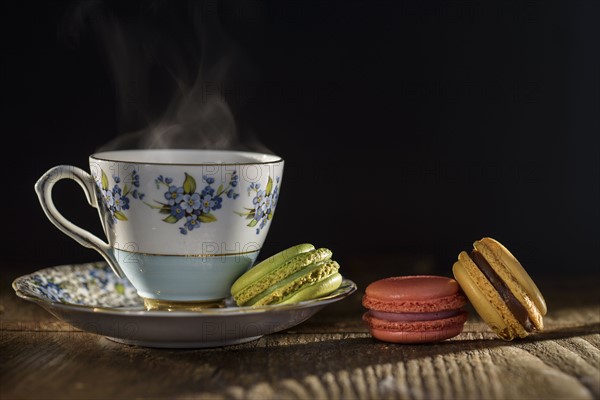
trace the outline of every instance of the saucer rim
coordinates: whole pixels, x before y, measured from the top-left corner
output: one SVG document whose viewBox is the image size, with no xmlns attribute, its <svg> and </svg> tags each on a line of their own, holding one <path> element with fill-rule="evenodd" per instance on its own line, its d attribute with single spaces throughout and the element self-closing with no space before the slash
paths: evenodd
<svg viewBox="0 0 600 400">
<path fill-rule="evenodd" d="M 260 306 L 249 306 L 217 308 L 206 309 L 197 311 L 175 311 L 135 309 L 144 306 L 114 307 L 93 306 L 81 304 L 64 303 L 41 298 L 23 291 L 17 287 L 19 282 L 23 281 L 35 274 L 40 274 L 47 270 L 89 265 L 106 263 L 102 261 L 59 265 L 47 267 L 15 278 L 12 283 L 12 287 L 18 297 L 45 307 L 68 310 L 101 314 L 153 317 L 196 317 L 200 316 L 225 317 L 242 314 L 246 315 L 270 313 L 322 306 L 344 299 L 357 291 L 357 284 L 349 279 L 343 278 L 342 285 L 331 294 L 323 297 L 291 304 L 280 304 Z"/>
</svg>

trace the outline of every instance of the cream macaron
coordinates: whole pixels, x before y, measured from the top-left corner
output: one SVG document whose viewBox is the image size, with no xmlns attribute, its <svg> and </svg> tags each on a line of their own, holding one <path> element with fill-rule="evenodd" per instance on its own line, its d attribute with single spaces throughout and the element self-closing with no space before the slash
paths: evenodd
<svg viewBox="0 0 600 400">
<path fill-rule="evenodd" d="M 453 273 L 456 280 L 481 318 L 504 340 L 512 340 L 517 337 L 523 338 L 536 331 L 544 330 L 543 317 L 547 312 L 546 303 L 539 289 L 519 262 L 506 247 L 494 239 L 486 237 L 473 243 L 474 249 L 469 253 L 462 251 L 453 266 Z"/>
</svg>

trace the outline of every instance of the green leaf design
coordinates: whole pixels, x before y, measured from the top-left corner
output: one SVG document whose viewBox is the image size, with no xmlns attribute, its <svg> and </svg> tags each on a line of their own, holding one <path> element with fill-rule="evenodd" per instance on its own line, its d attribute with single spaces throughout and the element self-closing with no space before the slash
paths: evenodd
<svg viewBox="0 0 600 400">
<path fill-rule="evenodd" d="M 125 196 L 128 195 L 130 189 L 128 185 L 126 183 L 123 189 L 123 193 Z"/>
<path fill-rule="evenodd" d="M 223 186 L 224 185 L 220 184 L 216 192 L 218 196 L 219 195 L 223 192 Z"/>
<path fill-rule="evenodd" d="M 116 292 L 122 295 L 124 295 L 125 291 L 125 286 L 121 283 L 115 283 L 115 285 L 114 287 Z"/>
<path fill-rule="evenodd" d="M 270 220 L 273 218 L 273 214 L 275 213 L 272 212 L 268 214 L 267 219 Z"/>
<path fill-rule="evenodd" d="M 178 220 L 175 216 L 171 215 L 170 215 L 163 219 L 164 223 L 165 222 L 173 224 L 178 222 Z"/>
<path fill-rule="evenodd" d="M 192 194 L 195 192 L 196 188 L 196 182 L 194 178 L 186 173 L 185 174 L 185 180 L 183 184 L 183 188 L 185 193 L 188 194 Z"/>
<path fill-rule="evenodd" d="M 115 211 L 114 214 L 117 219 L 123 221 L 127 221 L 128 219 L 123 212 L 119 211 Z"/>
<path fill-rule="evenodd" d="M 246 225 L 249 227 L 253 227 L 257 225 L 258 221 L 256 219 L 252 219 L 252 221 L 249 221 L 251 222 Z"/>
<path fill-rule="evenodd" d="M 164 214 L 170 214 L 171 212 L 171 206 L 165 205 L 164 205 L 159 209 L 159 213 Z"/>
<path fill-rule="evenodd" d="M 103 170 L 100 171 L 102 171 L 101 180 L 102 189 L 104 190 L 108 190 L 109 185 L 107 176 Z"/>
<path fill-rule="evenodd" d="M 266 188 L 266 194 L 268 197 L 271 193 L 273 188 L 273 181 L 271 177 L 269 176 L 268 182 Z"/>
<path fill-rule="evenodd" d="M 165 207 L 169 207 L 169 206 L 164 204 L 157 201 L 158 205 L 154 205 L 145 201 L 142 202 L 147 205 L 147 206 L 151 208 L 160 210 L 164 208 Z"/>
<path fill-rule="evenodd" d="M 210 214 L 202 214 L 197 218 L 203 223 L 208 223 L 217 221 L 217 219 L 214 215 L 209 213 Z"/>
</svg>

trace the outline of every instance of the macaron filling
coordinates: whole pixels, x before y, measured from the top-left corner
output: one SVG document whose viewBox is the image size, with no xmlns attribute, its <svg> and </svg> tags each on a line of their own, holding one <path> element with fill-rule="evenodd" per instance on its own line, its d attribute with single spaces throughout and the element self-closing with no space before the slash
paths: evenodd
<svg viewBox="0 0 600 400">
<path fill-rule="evenodd" d="M 457 309 L 453 310 L 446 310 L 435 312 L 412 313 L 410 312 L 402 313 L 377 311 L 373 310 L 369 310 L 368 313 L 374 317 L 380 319 L 395 322 L 408 322 L 427 321 L 431 321 L 449 318 L 457 315 L 462 312 L 462 309 Z"/>
<path fill-rule="evenodd" d="M 322 261 L 307 267 L 287 277 L 276 284 L 269 287 L 264 291 L 247 301 L 247 305 L 266 305 L 278 303 L 302 288 L 319 282 L 337 273 L 339 269 L 339 264 L 335 261 L 330 260 L 328 261 Z"/>
<path fill-rule="evenodd" d="M 511 312 L 527 332 L 533 332 L 535 327 L 529 316 L 527 309 L 521 304 L 497 273 L 493 269 L 482 254 L 478 250 L 473 250 L 470 254 L 471 258 L 484 275 L 500 295 L 508 307 Z"/>
<path fill-rule="evenodd" d="M 239 304 L 255 304 L 260 296 L 266 291 L 273 288 L 276 284 L 308 267 L 330 259 L 332 253 L 329 249 L 321 248 L 297 255 L 272 271 L 268 271 L 256 281 L 242 289 L 238 292 L 233 294 L 235 301 Z"/>
</svg>

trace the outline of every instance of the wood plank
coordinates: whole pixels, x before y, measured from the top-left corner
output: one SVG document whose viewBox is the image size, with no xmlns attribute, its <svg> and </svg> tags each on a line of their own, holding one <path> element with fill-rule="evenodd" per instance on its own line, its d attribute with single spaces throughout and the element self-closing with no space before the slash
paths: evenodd
<svg viewBox="0 0 600 400">
<path fill-rule="evenodd" d="M 379 342 L 362 333 L 338 335 L 300 334 L 274 334 L 253 343 L 225 348 L 198 350 L 154 350 L 120 345 L 96 336 L 81 332 L 3 332 L 1 340 L 2 362 L 0 383 L 3 398 L 37 398 L 42 392 L 46 398 L 81 398 L 88 394 L 95 398 L 174 397 L 191 395 L 195 397 L 236 398 L 316 398 L 325 394 L 327 398 L 399 398 L 429 399 L 434 398 L 510 398 L 523 397 L 544 399 L 559 398 L 595 399 L 599 397 L 600 349 L 585 338 L 599 341 L 599 333 L 553 340 L 529 340 L 510 344 L 490 338 L 488 334 L 467 333 L 447 342 L 424 346 L 400 346 Z"/>
<path fill-rule="evenodd" d="M 308 321 L 287 331 L 271 335 L 250 343 L 222 348 L 190 350 L 149 349 L 118 344 L 98 336 L 79 331 L 59 321 L 38 306 L 17 298 L 5 287 L 0 294 L 0 398 L 45 399 L 155 398 L 268 399 L 295 398 L 344 399 L 491 399 L 520 398 L 543 399 L 600 399 L 600 303 L 595 286 L 587 282 L 577 284 L 548 282 L 542 291 L 551 294 L 547 299 L 550 311 L 546 319 L 546 332 L 509 343 L 498 339 L 493 333 L 473 312 L 462 334 L 451 340 L 435 344 L 417 345 L 398 345 L 377 341 L 371 337 L 362 321 L 361 292 L 320 312 Z"/>
</svg>

